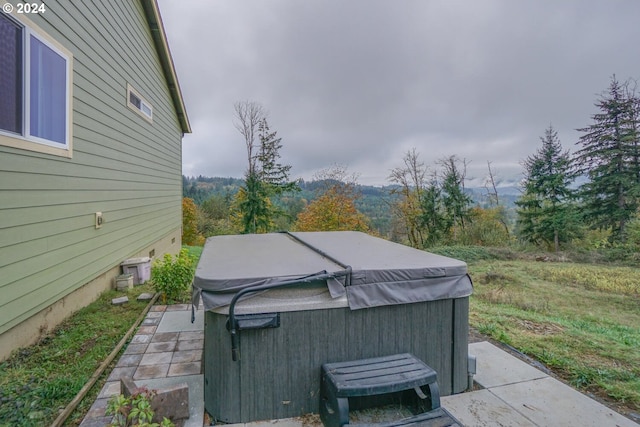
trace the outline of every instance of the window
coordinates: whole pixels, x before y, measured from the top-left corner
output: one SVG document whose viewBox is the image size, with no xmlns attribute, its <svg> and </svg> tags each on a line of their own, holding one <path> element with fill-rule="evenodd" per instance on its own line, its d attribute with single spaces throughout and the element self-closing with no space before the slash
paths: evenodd
<svg viewBox="0 0 640 427">
<path fill-rule="evenodd" d="M 15 20 L 4 13 L 0 13 L 0 144 L 4 145 L 71 157 L 71 54 L 48 36 L 26 18 Z"/>
<path fill-rule="evenodd" d="M 131 85 L 127 85 L 127 105 L 132 109 L 149 121 L 152 122 L 153 116 L 153 111 L 151 106 Z"/>
</svg>

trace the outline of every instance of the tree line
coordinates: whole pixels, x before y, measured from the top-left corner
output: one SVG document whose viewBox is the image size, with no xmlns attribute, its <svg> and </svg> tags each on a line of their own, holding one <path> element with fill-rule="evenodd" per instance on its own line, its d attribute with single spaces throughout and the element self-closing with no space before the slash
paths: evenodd
<svg viewBox="0 0 640 427">
<path fill-rule="evenodd" d="M 574 245 L 627 246 L 640 243 L 640 223 L 638 216 L 640 193 L 640 137 L 638 133 L 640 102 L 634 81 L 619 82 L 614 75 L 607 89 L 595 102 L 596 111 L 591 117 L 591 123 L 578 130 L 581 134 L 573 154 L 563 149 L 553 125 L 545 129 L 537 151 L 522 161 L 524 176 L 514 210 L 499 194 L 491 164 L 487 162 L 484 201 L 481 205 L 465 187 L 467 160 L 454 155 L 439 159 L 432 165 L 425 165 L 416 149 L 407 150 L 399 166 L 390 171 L 387 187 L 369 191 L 385 194 L 363 194 L 354 174 L 350 174 L 344 166 L 334 165 L 321 172 L 310 183 L 290 180 L 291 165 L 280 164 L 281 139 L 269 128 L 266 111 L 260 104 L 246 101 L 235 104 L 235 125 L 245 141 L 247 166 L 243 180 L 216 178 L 216 185 L 227 189 L 207 198 L 194 182 L 183 177 L 186 215 L 191 212 L 192 229 L 196 240 L 213 234 L 260 233 L 283 229 L 304 231 L 325 230 L 361 230 L 420 248 L 446 244 L 467 244 L 497 246 L 522 242 L 557 251 Z M 373 204 L 361 202 L 377 200 L 376 209 L 362 213 Z"/>
<path fill-rule="evenodd" d="M 578 148 L 573 154 L 563 148 L 554 129 L 550 124 L 541 140 L 542 145 L 534 155 L 530 156 L 524 161 L 525 177 L 523 183 L 523 194 L 518 203 L 517 235 L 531 243 L 548 245 L 557 251 L 563 246 L 583 237 L 590 230 L 596 230 L 602 233 L 602 243 L 611 246 L 634 245 L 637 240 L 639 198 L 640 194 L 640 136 L 638 129 L 640 122 L 640 101 L 634 80 L 620 82 L 613 76 L 607 89 L 595 103 L 596 111 L 591 117 L 591 124 L 577 130 L 582 134 L 576 144 Z M 583 182 L 576 186 L 578 180 Z"/>
</svg>

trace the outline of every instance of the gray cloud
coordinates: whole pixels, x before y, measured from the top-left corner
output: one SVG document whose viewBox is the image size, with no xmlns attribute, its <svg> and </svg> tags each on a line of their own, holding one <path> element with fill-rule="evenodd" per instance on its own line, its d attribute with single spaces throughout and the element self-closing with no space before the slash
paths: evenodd
<svg viewBox="0 0 640 427">
<path fill-rule="evenodd" d="M 535 151 L 545 128 L 552 122 L 565 146 L 572 149 L 579 135 L 574 129 L 588 125 L 598 94 L 607 88 L 612 73 L 620 79 L 639 77 L 640 59 L 636 53 L 640 31 L 635 21 L 640 14 L 640 2 L 629 0 L 610 1 L 444 1 L 244 0 L 240 2 L 217 0 L 158 0 L 194 133 L 185 137 L 183 148 L 184 174 L 241 177 L 245 166 L 243 141 L 233 126 L 233 103 L 246 99 L 260 102 L 270 111 L 269 123 L 283 140 L 282 154 L 295 176 L 310 178 L 314 172 L 336 163 L 345 164 L 367 184 L 385 184 L 390 169 L 401 164 L 403 153 L 415 146 L 427 165 L 452 154 L 470 161 L 469 176 L 480 177 L 486 173 L 486 161 L 491 161 L 494 172 L 503 177 L 516 177 L 520 161 Z"/>
</svg>

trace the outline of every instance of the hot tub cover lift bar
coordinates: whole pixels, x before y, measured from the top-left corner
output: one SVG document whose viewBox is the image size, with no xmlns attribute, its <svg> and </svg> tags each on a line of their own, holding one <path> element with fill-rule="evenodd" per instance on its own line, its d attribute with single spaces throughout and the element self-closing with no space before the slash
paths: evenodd
<svg viewBox="0 0 640 427">
<path fill-rule="evenodd" d="M 235 306 L 238 300 L 245 294 L 267 290 L 275 288 L 284 287 L 301 284 L 308 284 L 322 280 L 335 279 L 339 277 L 346 277 L 348 282 L 351 272 L 351 268 L 349 267 L 341 272 L 328 273 L 325 271 L 314 274 L 297 279 L 272 282 L 243 289 L 237 292 L 233 298 L 229 306 L 229 329 L 231 340 L 232 360 L 237 362 L 240 358 L 238 347 L 239 340 L 238 329 L 238 323 L 235 314 Z"/>
<path fill-rule="evenodd" d="M 307 284 L 325 280 L 334 279 L 341 277 L 345 277 L 345 284 L 347 287 L 350 283 L 352 268 L 327 254 L 323 251 L 298 238 L 287 231 L 281 232 L 287 235 L 296 241 L 335 263 L 345 269 L 344 270 L 330 273 L 326 271 L 323 271 L 296 279 L 284 280 L 279 280 L 245 288 L 237 292 L 231 301 L 229 308 L 229 330 L 231 338 L 231 342 L 232 360 L 237 362 L 240 358 L 238 347 L 239 340 L 238 329 L 238 323 L 235 316 L 235 306 L 237 302 L 243 295 L 270 289 L 302 284 Z"/>
</svg>

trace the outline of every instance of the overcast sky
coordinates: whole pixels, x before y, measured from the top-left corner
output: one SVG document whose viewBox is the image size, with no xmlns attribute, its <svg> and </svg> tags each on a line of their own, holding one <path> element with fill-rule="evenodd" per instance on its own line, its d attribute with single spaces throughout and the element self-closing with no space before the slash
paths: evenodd
<svg viewBox="0 0 640 427">
<path fill-rule="evenodd" d="M 401 166 L 404 153 L 415 146 L 425 164 L 432 166 L 438 160 L 455 154 L 469 163 L 467 177 L 483 180 L 490 160 L 494 173 L 501 179 L 515 179 L 521 173 L 521 161 L 538 150 L 544 130 L 552 123 L 565 147 L 573 151 L 579 134 L 575 129 L 589 125 L 599 94 L 606 90 L 614 73 L 618 79 L 640 78 L 640 1 L 632 0 L 440 0 L 158 0 L 193 132 L 183 139 L 183 174 L 242 178 L 246 167 L 244 140 L 234 127 L 234 102 L 245 100 L 260 102 L 269 112 L 268 124 L 282 139 L 282 161 L 292 166 L 292 177 L 310 179 L 317 171 L 335 164 L 346 165 L 362 184 L 385 185 L 391 168 Z"/>
</svg>

